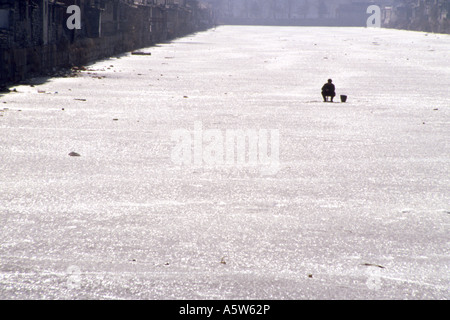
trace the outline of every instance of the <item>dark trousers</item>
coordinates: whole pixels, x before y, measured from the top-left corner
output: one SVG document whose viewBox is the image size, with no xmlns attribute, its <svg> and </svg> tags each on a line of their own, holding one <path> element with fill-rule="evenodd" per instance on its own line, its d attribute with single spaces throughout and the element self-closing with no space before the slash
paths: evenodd
<svg viewBox="0 0 450 320">
<path fill-rule="evenodd" d="M 322 95 L 325 102 L 327 100 L 326 97 L 331 97 L 331 100 L 332 102 L 335 96 L 335 94 L 328 93 L 322 92 Z"/>
</svg>

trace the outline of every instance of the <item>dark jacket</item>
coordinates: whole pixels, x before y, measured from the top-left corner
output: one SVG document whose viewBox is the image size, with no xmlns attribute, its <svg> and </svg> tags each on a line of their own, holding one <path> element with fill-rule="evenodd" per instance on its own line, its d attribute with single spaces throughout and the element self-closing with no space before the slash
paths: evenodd
<svg viewBox="0 0 450 320">
<path fill-rule="evenodd" d="M 335 96 L 335 88 L 334 84 L 330 83 L 326 83 L 322 88 L 322 92 L 324 95 L 331 96 Z"/>
</svg>

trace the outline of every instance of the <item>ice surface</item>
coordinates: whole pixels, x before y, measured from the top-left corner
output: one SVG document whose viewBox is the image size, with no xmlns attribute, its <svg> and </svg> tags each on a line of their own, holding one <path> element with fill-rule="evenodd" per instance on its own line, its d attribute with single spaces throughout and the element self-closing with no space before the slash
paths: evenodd
<svg viewBox="0 0 450 320">
<path fill-rule="evenodd" d="M 75 78 L 54 78 L 34 86 L 22 85 L 0 99 L 0 299 L 407 299 L 449 299 L 449 244 L 450 36 L 384 29 L 224 26 L 144 50 L 152 56 L 124 55 L 95 63 Z M 255 168 L 175 166 L 170 156 L 174 146 L 170 133 L 181 128 L 193 130 L 195 121 L 201 121 L 205 129 L 280 129 L 280 172 L 265 177 Z M 335 81 L 338 95 L 348 94 L 348 103 L 321 103 L 320 89 L 329 77 Z M 70 157 L 69 152 L 78 152 L 81 157 Z"/>
</svg>

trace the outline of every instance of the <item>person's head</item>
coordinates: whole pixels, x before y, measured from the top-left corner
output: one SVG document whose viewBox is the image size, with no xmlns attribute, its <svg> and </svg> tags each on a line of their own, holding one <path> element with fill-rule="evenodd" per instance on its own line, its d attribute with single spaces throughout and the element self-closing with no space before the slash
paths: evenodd
<svg viewBox="0 0 450 320">
<path fill-rule="evenodd" d="M 328 79 L 328 83 L 332 83 L 332 79 Z"/>
</svg>

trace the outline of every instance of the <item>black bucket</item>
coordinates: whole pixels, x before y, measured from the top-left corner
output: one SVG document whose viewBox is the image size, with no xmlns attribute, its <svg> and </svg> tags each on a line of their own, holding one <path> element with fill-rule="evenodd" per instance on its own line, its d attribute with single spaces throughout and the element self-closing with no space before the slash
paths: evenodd
<svg viewBox="0 0 450 320">
<path fill-rule="evenodd" d="M 347 100 L 347 96 L 345 95 L 341 95 L 340 98 L 341 98 L 341 102 L 345 103 Z"/>
</svg>

